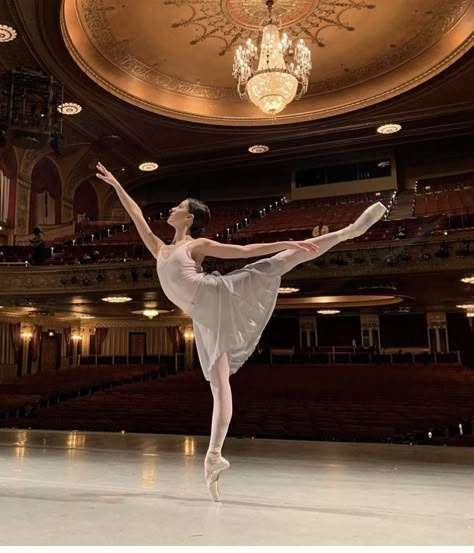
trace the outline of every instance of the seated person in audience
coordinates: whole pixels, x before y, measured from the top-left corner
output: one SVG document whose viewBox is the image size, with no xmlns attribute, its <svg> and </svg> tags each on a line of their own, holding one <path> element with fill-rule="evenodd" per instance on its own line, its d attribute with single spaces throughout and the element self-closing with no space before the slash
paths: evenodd
<svg viewBox="0 0 474 553">
<path fill-rule="evenodd" d="M 323 225 L 320 229 L 320 226 L 318 225 L 314 227 L 312 232 L 312 236 L 315 237 L 321 236 L 327 234 L 329 231 L 329 229 L 327 225 Z"/>
<path fill-rule="evenodd" d="M 41 265 L 45 258 L 45 246 L 43 238 L 44 234 L 38 226 L 33 229 L 33 237 L 30 241 L 33 248 L 32 264 L 37 265 Z"/>
<path fill-rule="evenodd" d="M 399 239 L 405 239 L 406 237 L 406 228 L 403 226 L 399 225 L 395 234 L 394 239 L 398 240 Z"/>
</svg>

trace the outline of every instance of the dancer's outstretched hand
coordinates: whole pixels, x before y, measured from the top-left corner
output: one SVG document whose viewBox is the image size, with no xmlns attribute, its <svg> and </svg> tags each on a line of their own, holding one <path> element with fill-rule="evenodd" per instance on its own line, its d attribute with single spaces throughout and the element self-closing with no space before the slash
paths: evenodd
<svg viewBox="0 0 474 553">
<path fill-rule="evenodd" d="M 316 252 L 320 249 L 319 248 L 316 244 L 310 241 L 289 241 L 285 242 L 286 249 L 291 249 L 309 251 Z"/>
<path fill-rule="evenodd" d="M 99 161 L 96 166 L 98 173 L 96 173 L 96 177 L 102 180 L 108 184 L 112 186 L 114 186 L 118 184 L 118 182 L 111 172 L 106 169 Z"/>
</svg>

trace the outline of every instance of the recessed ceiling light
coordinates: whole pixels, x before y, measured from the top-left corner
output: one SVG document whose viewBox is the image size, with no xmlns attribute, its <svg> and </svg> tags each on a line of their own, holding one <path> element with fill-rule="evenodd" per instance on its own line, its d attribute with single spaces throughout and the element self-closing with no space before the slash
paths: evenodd
<svg viewBox="0 0 474 553">
<path fill-rule="evenodd" d="M 149 162 L 144 162 L 139 165 L 139 169 L 142 171 L 147 172 L 155 171 L 160 166 L 155 162 L 147 161 Z"/>
<path fill-rule="evenodd" d="M 334 309 L 321 309 L 323 310 L 318 310 L 317 313 L 324 315 L 331 315 L 340 313 L 340 310 Z"/>
<path fill-rule="evenodd" d="M 470 284 L 474 284 L 474 276 L 468 276 L 470 277 L 465 277 L 461 279 L 462 282 Z"/>
<path fill-rule="evenodd" d="M 70 102 L 60 104 L 57 108 L 58 112 L 64 115 L 75 115 L 81 112 L 82 110 L 82 106 L 76 103 Z"/>
<path fill-rule="evenodd" d="M 377 128 L 377 132 L 380 134 L 390 134 L 395 133 L 401 130 L 402 126 L 400 124 L 392 123 L 390 124 L 385 124 Z"/>
<path fill-rule="evenodd" d="M 132 301 L 132 298 L 124 296 L 110 296 L 102 298 L 102 301 L 112 303 L 124 303 L 130 301 Z"/>
<path fill-rule="evenodd" d="M 0 42 L 10 42 L 14 40 L 17 36 L 17 31 L 12 27 L 11 26 L 2 24 L 1 26 L 0 24 Z"/>
<path fill-rule="evenodd" d="M 278 291 L 279 294 L 289 294 L 297 292 L 301 290 L 299 288 L 287 287 L 280 287 Z"/>
<path fill-rule="evenodd" d="M 249 152 L 255 154 L 260 154 L 268 152 L 270 150 L 269 146 L 265 145 L 252 145 L 254 146 L 250 146 L 248 149 Z"/>
</svg>

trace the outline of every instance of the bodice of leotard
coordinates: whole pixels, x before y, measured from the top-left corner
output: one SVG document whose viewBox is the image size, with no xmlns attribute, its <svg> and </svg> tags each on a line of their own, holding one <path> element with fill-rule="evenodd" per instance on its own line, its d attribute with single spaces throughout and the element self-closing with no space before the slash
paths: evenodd
<svg viewBox="0 0 474 553">
<path fill-rule="evenodd" d="M 201 266 L 193 260 L 187 248 L 188 244 L 184 243 L 173 250 L 166 257 L 161 247 L 157 260 L 157 271 L 162 288 L 167 297 L 176 305 L 188 314 L 192 314 L 193 301 L 204 276 Z"/>
</svg>

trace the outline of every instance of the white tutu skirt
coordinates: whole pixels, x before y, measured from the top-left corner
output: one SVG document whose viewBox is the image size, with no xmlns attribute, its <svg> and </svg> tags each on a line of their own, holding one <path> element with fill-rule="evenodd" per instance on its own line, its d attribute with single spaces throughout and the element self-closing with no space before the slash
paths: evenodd
<svg viewBox="0 0 474 553">
<path fill-rule="evenodd" d="M 277 255 L 247 265 L 224 276 L 216 272 L 205 275 L 193 302 L 192 315 L 196 346 L 204 376 L 209 381 L 212 367 L 218 358 L 224 353 L 228 353 L 231 374 L 235 373 L 251 355 L 258 343 L 261 335 L 270 318 L 275 307 L 284 263 L 282 256 Z"/>
</svg>

